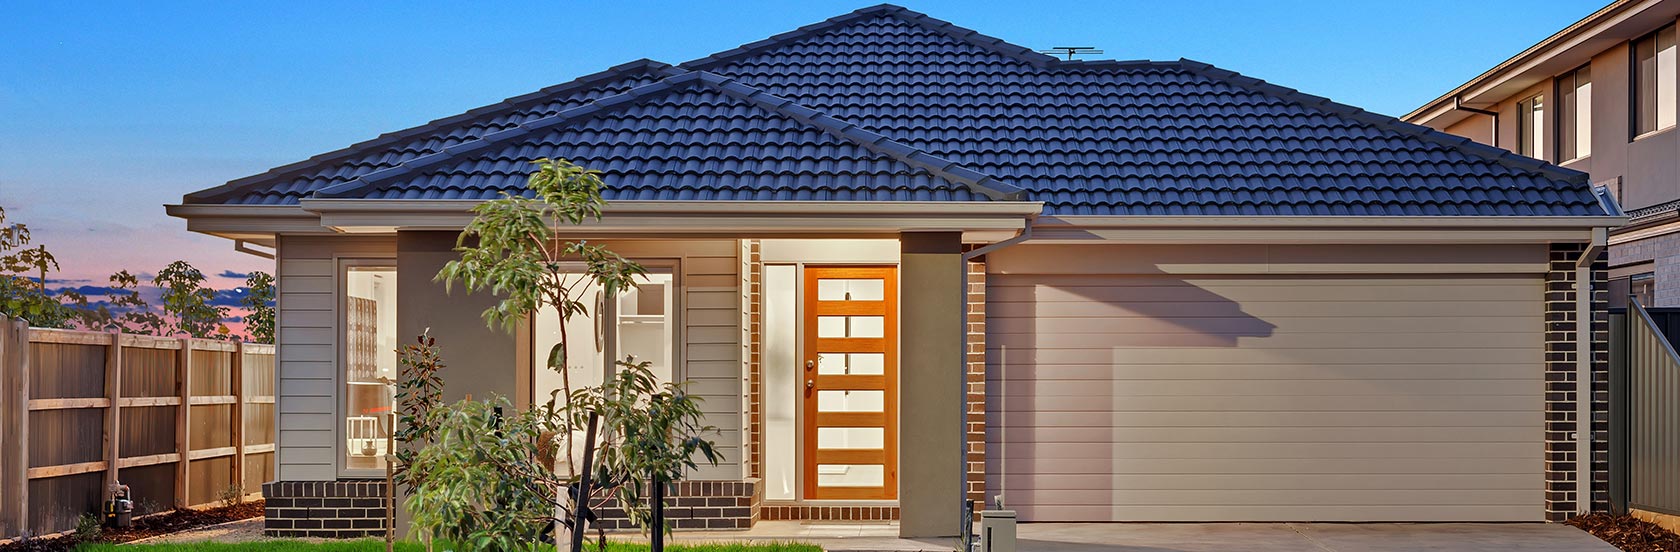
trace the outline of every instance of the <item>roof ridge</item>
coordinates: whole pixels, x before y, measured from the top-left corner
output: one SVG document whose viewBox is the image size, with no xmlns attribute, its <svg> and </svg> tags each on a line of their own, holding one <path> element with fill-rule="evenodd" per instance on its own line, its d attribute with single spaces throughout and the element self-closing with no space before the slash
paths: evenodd
<svg viewBox="0 0 1680 552">
<path fill-rule="evenodd" d="M 317 197 L 341 197 L 365 190 L 382 181 L 410 174 L 417 170 L 445 162 L 461 154 L 481 150 L 505 141 L 526 136 L 536 131 L 610 112 L 642 98 L 699 85 L 707 85 L 729 96 L 818 129 L 837 138 L 851 142 L 870 152 L 880 154 L 968 187 L 973 191 L 994 200 L 1020 200 L 1024 190 L 926 151 L 895 140 L 730 78 L 703 71 L 689 71 L 603 98 L 507 129 L 482 135 L 479 139 L 447 147 L 391 167 L 370 172 L 345 182 L 326 187 L 314 192 Z"/>
<path fill-rule="evenodd" d="M 1177 67 L 1181 66 L 1181 61 L 1162 61 L 1146 59 L 1124 60 L 1107 59 L 1089 60 L 1057 60 L 1047 68 L 1053 70 L 1102 69 L 1128 69 L 1140 67 Z"/>
<path fill-rule="evenodd" d="M 1056 64 L 1059 60 L 1030 48 L 1018 45 L 965 28 L 895 4 L 884 3 L 867 7 L 755 41 L 679 64 L 677 67 L 692 70 L 703 70 L 714 65 L 737 59 L 769 48 L 786 44 L 843 26 L 867 17 L 892 14 L 900 19 L 946 35 L 956 40 L 997 53 L 1040 68 Z"/>
<path fill-rule="evenodd" d="M 497 102 L 400 130 L 384 133 L 374 138 L 351 144 L 342 148 L 315 155 L 303 160 L 272 168 L 268 171 L 228 181 L 222 185 L 184 195 L 183 203 L 210 200 L 234 194 L 246 187 L 286 175 L 295 174 L 329 161 L 335 161 L 363 152 L 368 148 L 386 145 L 480 118 L 485 115 L 507 111 L 550 97 L 558 93 L 619 78 L 633 71 L 644 69 L 668 76 L 680 74 L 684 72 L 669 64 L 647 58 L 641 58 L 557 84 L 548 86 L 536 91 L 507 98 Z"/>
<path fill-rule="evenodd" d="M 1519 171 L 1535 173 L 1551 178 L 1589 186 L 1589 176 L 1585 173 L 1513 153 L 1507 150 L 1482 144 L 1471 139 L 1450 134 L 1424 126 L 1406 122 L 1394 117 L 1376 113 L 1259 79 L 1190 59 L 1182 58 L 1178 61 L 1184 68 L 1202 76 L 1239 87 L 1288 99 L 1360 122 L 1436 144 L 1456 149 L 1462 153 Z"/>
</svg>

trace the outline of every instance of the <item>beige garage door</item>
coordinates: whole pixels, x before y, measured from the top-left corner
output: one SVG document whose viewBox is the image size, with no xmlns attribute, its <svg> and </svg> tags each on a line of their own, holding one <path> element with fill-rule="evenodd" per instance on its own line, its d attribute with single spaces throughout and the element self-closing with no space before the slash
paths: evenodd
<svg viewBox="0 0 1680 552">
<path fill-rule="evenodd" d="M 1543 510 L 1543 312 L 1541 280 L 1534 277 L 1377 276 L 1373 277 L 1267 276 L 1186 277 L 1087 275 L 996 275 L 988 283 L 988 494 L 999 493 L 1024 521 L 1539 521 Z"/>
</svg>

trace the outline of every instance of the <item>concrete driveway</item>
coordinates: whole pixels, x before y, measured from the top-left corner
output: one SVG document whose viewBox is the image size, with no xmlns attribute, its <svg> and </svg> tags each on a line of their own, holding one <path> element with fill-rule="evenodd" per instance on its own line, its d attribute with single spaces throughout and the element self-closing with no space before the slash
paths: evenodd
<svg viewBox="0 0 1680 552">
<path fill-rule="evenodd" d="M 1038 523 L 1019 526 L 1018 549 L 1024 552 L 1379 552 L 1417 551 L 1462 552 L 1526 551 L 1531 552 L 1617 552 L 1615 548 L 1585 532 L 1559 524 L 1478 524 L 1454 523 L 1408 524 L 1372 523 L 1364 524 L 1264 523 L 1174 524 L 1051 524 Z"/>
<path fill-rule="evenodd" d="M 1018 550 L 1022 552 L 1505 552 L 1618 552 L 1613 547 L 1580 530 L 1560 524 L 1524 523 L 1491 524 L 1459 523 L 1030 523 L 1018 526 Z M 952 552 L 957 539 L 900 539 L 897 522 L 761 521 L 748 531 L 676 532 L 678 542 L 806 542 L 821 545 L 827 552 Z"/>
</svg>

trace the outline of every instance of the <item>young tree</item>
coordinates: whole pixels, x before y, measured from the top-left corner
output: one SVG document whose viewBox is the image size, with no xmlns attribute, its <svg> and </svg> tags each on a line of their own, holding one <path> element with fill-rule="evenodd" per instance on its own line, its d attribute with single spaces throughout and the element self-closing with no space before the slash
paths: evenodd
<svg viewBox="0 0 1680 552">
<path fill-rule="evenodd" d="M 635 278 L 645 275 L 645 268 L 600 246 L 581 241 L 566 241 L 561 229 L 600 219 L 603 206 L 599 174 L 562 159 L 541 158 L 533 162 L 539 167 L 529 178 L 526 187 L 534 193 L 535 199 L 503 193 L 502 197 L 475 206 L 473 219 L 460 234 L 456 249 L 461 258 L 447 263 L 436 277 L 448 290 L 457 281 L 473 292 L 488 290 L 502 298 L 482 313 L 487 324 L 513 331 L 524 318 L 547 306 L 555 309 L 561 340 L 548 352 L 546 366 L 561 376 L 562 385 L 543 405 L 549 416 L 563 422 L 559 430 L 569 478 L 578 475 L 570 459 L 574 433 L 578 428 L 568 414 L 574 408 L 568 358 L 567 319 L 589 312 L 583 292 L 593 283 L 610 297 L 635 286 Z"/>
<path fill-rule="evenodd" d="M 171 332 L 199 338 L 225 337 L 228 333 L 222 322 L 227 313 L 227 308 L 210 304 L 215 296 L 215 290 L 205 285 L 207 279 L 200 271 L 184 260 L 178 260 L 169 264 L 154 277 L 153 284 L 162 289 L 163 310 L 172 320 Z"/>
<path fill-rule="evenodd" d="M 246 282 L 247 294 L 239 301 L 249 312 L 244 318 L 247 333 L 253 342 L 268 344 L 273 343 L 275 332 L 275 316 L 274 303 L 276 292 L 274 277 L 268 273 L 257 271 L 249 274 Z"/>
<path fill-rule="evenodd" d="M 25 319 L 33 326 L 60 328 L 67 327 L 75 319 L 75 311 L 63 304 L 46 289 L 46 276 L 49 270 L 59 270 L 58 262 L 43 244 L 30 247 L 32 239 L 28 226 L 20 223 L 5 225 L 5 211 L 0 207 L 0 316 Z"/>
<path fill-rule="evenodd" d="M 601 482 L 601 494 L 616 498 L 631 522 L 651 533 L 669 533 L 663 517 L 654 515 L 654 508 L 662 506 L 663 486 L 680 479 L 686 470 L 698 467 L 695 457 L 699 455 L 714 465 L 721 459 L 713 443 L 700 435 L 718 432 L 716 427 L 704 425 L 699 400 L 686 392 L 686 383 L 660 383 L 653 373 L 649 362 L 634 363 L 627 360 L 617 363 L 621 370 L 598 390 L 587 390 L 579 394 L 577 415 L 599 414 L 602 426 L 606 428 L 601 446 L 597 447 L 598 458 L 594 480 Z M 660 552 L 663 539 L 654 536 L 654 552 Z M 599 550 L 607 550 L 606 538 L 602 531 Z"/>
<path fill-rule="evenodd" d="M 570 378 L 566 321 L 589 312 L 585 291 L 598 287 L 609 300 L 634 286 L 646 269 L 596 244 L 565 240 L 564 229 L 601 218 L 603 202 L 599 174 L 560 159 L 539 159 L 527 185 L 534 199 L 508 194 L 474 207 L 475 216 L 460 235 L 456 249 L 461 258 L 447 263 L 435 278 L 448 288 L 457 282 L 474 292 L 489 291 L 501 299 L 482 313 L 487 325 L 511 330 L 544 308 L 554 308 L 561 339 L 548 353 L 546 366 L 561 376 L 561 387 L 539 405 L 491 420 L 485 418 L 486 406 L 465 401 L 439 408 L 428 415 L 432 443 L 415 454 L 408 478 L 423 474 L 406 504 L 416 515 L 413 526 L 420 534 L 453 539 L 475 549 L 520 549 L 534 542 L 541 530 L 580 512 L 592 500 L 616 494 L 624 500 L 639 500 L 641 495 L 625 486 L 639 487 L 644 476 L 658 482 L 674 480 L 697 452 L 716 463 L 715 447 L 699 435 L 716 429 L 702 425 L 698 399 L 684 393 L 680 384 L 659 384 L 646 364 L 617 363 L 625 369 L 599 387 L 575 389 Z M 592 411 L 600 416 L 600 460 L 591 474 L 602 486 L 578 497 L 578 467 L 572 462 L 574 433 L 587 426 Z M 565 470 L 556 470 L 556 457 L 565 457 Z M 633 514 L 632 519 L 645 524 L 648 517 Z"/>
</svg>

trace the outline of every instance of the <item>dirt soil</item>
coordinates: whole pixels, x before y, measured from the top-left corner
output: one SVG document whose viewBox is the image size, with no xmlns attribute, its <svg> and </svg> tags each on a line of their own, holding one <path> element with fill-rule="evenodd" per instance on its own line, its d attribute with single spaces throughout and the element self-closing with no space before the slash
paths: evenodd
<svg viewBox="0 0 1680 552">
<path fill-rule="evenodd" d="M 1657 525 L 1626 515 L 1592 514 L 1569 519 L 1565 524 L 1573 526 L 1592 534 L 1626 552 L 1680 552 L 1680 535 L 1668 531 Z"/>
<path fill-rule="evenodd" d="M 199 510 L 185 509 L 135 519 L 132 526 L 127 528 L 104 528 L 98 542 L 120 543 L 233 521 L 263 516 L 265 503 L 262 499 L 226 507 L 219 507 Z M 73 534 L 54 538 L 39 538 L 0 544 L 0 552 L 60 552 L 73 550 L 79 542 Z"/>
</svg>

